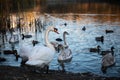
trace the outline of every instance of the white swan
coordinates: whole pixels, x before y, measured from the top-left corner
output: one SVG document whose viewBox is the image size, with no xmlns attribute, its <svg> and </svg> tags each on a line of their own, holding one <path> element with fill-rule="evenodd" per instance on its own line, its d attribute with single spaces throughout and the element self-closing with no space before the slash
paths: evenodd
<svg viewBox="0 0 120 80">
<path fill-rule="evenodd" d="M 70 62 L 72 58 L 72 53 L 71 48 L 70 50 L 66 42 L 66 37 L 64 36 L 69 35 L 69 33 L 65 31 L 63 34 L 64 45 L 59 45 L 59 46 L 61 50 L 61 51 L 58 57 L 58 61 L 61 62 Z"/>
<path fill-rule="evenodd" d="M 114 52 L 110 52 L 104 55 L 103 56 L 102 61 L 102 65 L 101 70 L 104 72 L 102 73 L 106 73 L 107 68 L 115 64 Z"/>
<path fill-rule="evenodd" d="M 39 46 L 37 45 L 32 48 L 30 53 L 32 54 L 29 56 L 28 57 L 28 61 L 24 64 L 32 66 L 37 66 L 41 68 L 42 68 L 49 65 L 49 64 L 52 60 L 54 56 L 55 50 L 53 46 L 48 40 L 48 35 L 50 31 L 52 31 L 58 33 L 56 28 L 55 28 L 51 26 L 52 27 L 48 27 L 45 33 L 45 42 L 46 46 Z"/>
<path fill-rule="evenodd" d="M 29 57 L 32 53 L 31 54 L 33 47 L 32 45 L 24 44 L 25 45 L 21 45 L 19 49 L 19 56 L 22 58 L 21 65 L 24 65 L 26 62 L 26 60 L 27 62 Z"/>
</svg>

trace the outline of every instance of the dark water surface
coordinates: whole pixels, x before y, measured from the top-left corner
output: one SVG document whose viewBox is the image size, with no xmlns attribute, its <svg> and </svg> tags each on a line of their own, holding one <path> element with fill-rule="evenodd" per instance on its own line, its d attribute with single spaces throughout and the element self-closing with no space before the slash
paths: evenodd
<svg viewBox="0 0 120 80">
<path fill-rule="evenodd" d="M 73 60 L 69 63 L 65 64 L 65 67 L 66 71 L 77 72 L 90 72 L 101 75 L 106 76 L 119 77 L 120 75 L 120 13 L 120 6 L 116 4 L 111 4 L 107 2 L 96 2 L 71 2 L 73 1 L 65 2 L 59 2 L 51 1 L 45 2 L 48 0 L 44 1 L 41 1 L 37 0 L 37 3 L 32 0 L 29 1 L 29 5 L 28 3 L 23 1 L 20 4 L 18 0 L 18 4 L 16 4 L 16 9 L 14 9 L 15 7 L 14 8 L 15 5 L 11 7 L 11 12 L 8 7 L 8 11 L 7 16 L 9 14 L 11 22 L 11 28 L 16 28 L 17 26 L 18 19 L 21 18 L 20 22 L 21 32 L 19 30 L 15 29 L 17 34 L 21 34 L 22 33 L 26 34 L 30 34 L 34 37 L 27 39 L 21 40 L 21 36 L 19 35 L 20 40 L 18 44 L 15 44 L 15 48 L 19 51 L 19 47 L 21 44 L 25 44 L 31 46 L 32 44 L 32 40 L 38 40 L 40 43 L 37 45 L 43 45 L 44 43 L 43 37 L 44 37 L 43 32 L 39 32 L 39 27 L 37 27 L 37 31 L 35 31 L 36 27 L 35 26 L 35 20 L 38 20 L 44 27 L 45 28 L 52 25 L 57 27 L 59 31 L 61 34 L 57 35 L 55 35 L 52 33 L 50 33 L 49 40 L 51 41 L 55 41 L 55 39 L 59 37 L 62 38 L 62 33 L 65 31 L 68 31 L 70 35 L 67 36 L 67 42 L 72 51 L 73 55 Z M 115 66 L 108 68 L 107 73 L 103 74 L 101 70 L 101 62 L 102 56 L 97 53 L 93 53 L 89 52 L 89 48 L 96 47 L 97 45 L 101 46 L 102 50 L 109 50 L 113 45 L 115 48 L 115 56 L 116 62 Z M 21 58 L 17 61 L 15 61 L 15 57 L 12 55 L 5 55 L 1 52 L 0 57 L 4 57 L 8 60 L 5 62 L 0 62 L 0 65 L 20 66 Z M 1 47 L 1 51 L 10 49 L 11 51 L 11 44 L 5 40 L 5 45 L 3 45 L 2 40 L 2 35 L 1 33 L 0 43 Z M 50 65 L 51 70 L 52 69 L 60 69 L 59 63 L 57 61 L 57 55 L 59 54 L 56 54 L 53 60 Z M 104 44 L 95 41 L 95 37 L 99 37 L 97 36 L 104 36 Z M 115 31 L 111 33 L 106 34 L 105 31 L 106 29 Z M 7 34 L 7 39 L 9 39 L 11 35 L 7 31 L 6 36 Z M 84 26 L 86 27 L 86 31 L 81 30 Z M 16 1 L 12 1 L 14 2 L 13 4 L 17 3 Z M 26 5 L 22 5 L 22 3 L 26 3 Z M 5 12 L 3 10 L 1 14 Z M 63 25 L 66 23 L 68 25 Z M 31 3 L 33 2 L 34 4 Z"/>
</svg>

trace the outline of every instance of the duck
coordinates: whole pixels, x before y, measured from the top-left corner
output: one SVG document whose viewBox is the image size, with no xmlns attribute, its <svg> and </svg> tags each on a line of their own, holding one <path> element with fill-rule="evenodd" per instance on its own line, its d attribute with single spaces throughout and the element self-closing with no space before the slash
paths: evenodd
<svg viewBox="0 0 120 80">
<path fill-rule="evenodd" d="M 84 32 L 86 29 L 85 25 L 82 29 Z"/>
<path fill-rule="evenodd" d="M 31 35 L 20 34 L 22 35 L 22 40 L 24 40 L 24 38 L 31 38 L 33 36 Z"/>
<path fill-rule="evenodd" d="M 40 42 L 36 40 L 32 40 L 32 42 L 33 46 L 34 46 Z"/>
<path fill-rule="evenodd" d="M 109 52 L 107 53 L 104 55 L 103 55 L 101 63 L 102 66 L 101 67 L 102 72 L 105 73 L 106 73 L 107 68 L 108 68 L 115 65 L 115 60 L 114 53 L 113 52 Z"/>
<path fill-rule="evenodd" d="M 113 33 L 115 31 L 111 30 L 105 30 L 106 34 L 109 33 Z"/>
<path fill-rule="evenodd" d="M 111 48 L 111 50 L 101 51 L 100 55 L 101 54 L 102 55 L 106 55 L 104 54 L 110 53 L 114 54 L 114 49 L 115 49 L 113 45 Z"/>
<path fill-rule="evenodd" d="M 6 55 L 13 54 L 15 57 L 17 62 L 19 57 L 17 50 L 5 50 L 2 52 Z"/>
<path fill-rule="evenodd" d="M 99 36 L 101 37 L 95 37 L 95 40 L 98 41 L 102 42 L 103 44 L 104 40 L 104 36 Z"/>
<path fill-rule="evenodd" d="M 6 58 L 2 57 L 0 57 L 0 62 L 2 62 L 6 61 Z"/>
<path fill-rule="evenodd" d="M 56 38 L 56 41 L 60 42 L 63 41 L 61 38 Z"/>
<path fill-rule="evenodd" d="M 45 41 L 45 45 L 47 46 L 42 45 L 44 46 L 38 45 L 37 45 L 29 49 L 31 51 L 27 51 L 26 49 L 26 52 L 27 56 L 25 56 L 29 59 L 25 62 L 25 65 L 29 66 L 33 66 L 41 68 L 45 68 L 46 69 L 46 73 L 48 73 L 49 67 L 49 65 L 53 58 L 55 54 L 55 50 L 53 45 L 49 42 L 48 37 L 50 31 L 54 32 L 58 34 L 59 34 L 58 29 L 52 26 L 51 26 L 47 28 L 45 32 L 45 38 L 44 36 Z M 31 53 L 28 53 L 29 52 Z"/>
<path fill-rule="evenodd" d="M 100 50 L 101 47 L 99 45 L 95 48 L 90 48 L 89 51 L 92 52 L 98 52 L 99 54 Z"/>
<path fill-rule="evenodd" d="M 67 26 L 67 23 L 65 21 L 64 25 Z"/>
</svg>

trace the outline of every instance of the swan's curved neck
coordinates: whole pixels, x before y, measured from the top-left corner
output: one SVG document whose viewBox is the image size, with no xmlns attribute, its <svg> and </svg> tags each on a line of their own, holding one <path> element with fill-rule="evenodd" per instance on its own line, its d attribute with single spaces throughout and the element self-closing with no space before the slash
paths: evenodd
<svg viewBox="0 0 120 80">
<path fill-rule="evenodd" d="M 63 35 L 64 45 L 67 45 L 66 40 L 66 34 L 64 32 Z"/>
<path fill-rule="evenodd" d="M 48 38 L 49 32 L 52 30 L 48 29 L 47 29 L 45 33 L 45 42 L 46 46 L 50 48 L 54 51 L 55 51 L 55 50 L 52 44 L 49 42 Z"/>
<path fill-rule="evenodd" d="M 61 54 L 64 54 L 64 51 L 65 49 L 62 45 L 61 50 Z"/>
</svg>

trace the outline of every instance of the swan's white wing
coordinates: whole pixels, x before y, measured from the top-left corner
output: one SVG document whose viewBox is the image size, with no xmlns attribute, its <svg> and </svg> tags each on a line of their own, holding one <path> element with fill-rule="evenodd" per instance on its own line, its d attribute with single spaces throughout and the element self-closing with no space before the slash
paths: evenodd
<svg viewBox="0 0 120 80">
<path fill-rule="evenodd" d="M 19 50 L 19 54 L 21 57 L 25 56 L 26 57 L 30 56 L 32 53 L 31 52 L 33 48 L 33 46 L 27 45 L 23 45 L 25 46 L 21 46 Z"/>
<path fill-rule="evenodd" d="M 29 59 L 26 63 L 26 64 L 31 65 L 35 65 L 38 66 L 36 65 L 42 66 L 43 64 L 47 64 L 52 60 L 54 55 L 54 50 L 53 52 L 50 48 L 43 46 L 35 46 L 33 49 L 32 54 L 29 58 Z"/>
</svg>

